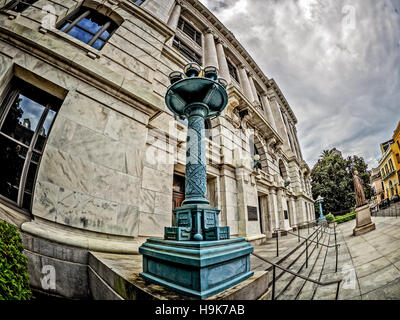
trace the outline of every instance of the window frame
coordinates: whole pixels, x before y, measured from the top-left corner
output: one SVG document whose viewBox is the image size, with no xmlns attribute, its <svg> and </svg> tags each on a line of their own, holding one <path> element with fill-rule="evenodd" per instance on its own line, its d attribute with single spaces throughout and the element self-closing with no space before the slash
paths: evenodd
<svg viewBox="0 0 400 320">
<path fill-rule="evenodd" d="M 225 59 L 227 60 L 228 70 L 231 77 L 233 79 L 239 84 L 240 84 L 240 81 L 238 73 L 237 68 L 229 59 Z"/>
<path fill-rule="evenodd" d="M 202 66 L 203 64 L 203 57 L 193 49 L 184 41 L 180 39 L 181 38 L 175 36 L 173 40 L 172 46 L 182 55 L 191 62 L 196 62 L 200 65 Z M 181 50 L 182 48 L 190 51 L 195 55 L 199 57 L 190 57 L 189 54 L 186 54 L 185 56 L 185 52 Z M 175 43 L 178 43 L 178 46 L 175 45 Z"/>
<path fill-rule="evenodd" d="M 6 10 L 10 10 L 17 13 L 21 13 L 23 12 L 31 6 L 35 4 L 39 0 L 32 0 L 32 3 L 28 2 L 26 2 L 30 0 L 14 0 L 5 5 L 4 9 Z M 22 10 L 20 11 L 15 10 L 15 7 L 22 3 L 25 5 L 27 6 Z"/>
<path fill-rule="evenodd" d="M 177 29 L 178 29 L 184 34 L 197 44 L 199 47 L 203 48 L 202 33 L 189 22 L 181 16 L 178 21 Z M 188 29 L 193 32 L 193 38 L 190 33 L 187 29 Z"/>
<path fill-rule="evenodd" d="M 120 24 L 109 16 L 91 7 L 87 6 L 83 4 L 75 10 L 69 15 L 68 15 L 57 24 L 56 29 L 66 35 L 88 46 L 93 49 L 97 52 L 101 51 L 114 34 L 118 28 L 119 28 Z M 102 16 L 106 21 L 102 27 L 95 33 L 77 24 L 83 19 L 93 14 Z M 67 33 L 75 27 L 87 33 L 92 37 L 89 42 L 86 42 Z M 112 24 L 114 27 L 107 39 L 102 38 L 101 36 Z M 103 41 L 103 45 L 98 49 L 92 45 L 98 40 Z M 62 30 L 67 23 L 71 23 L 63 30 Z"/>
<path fill-rule="evenodd" d="M 48 138 L 58 114 L 62 104 L 62 100 L 56 97 L 50 93 L 14 75 L 10 81 L 6 89 L 6 93 L 2 101 L 0 99 L 0 136 L 13 142 L 27 149 L 19 183 L 17 201 L 12 200 L 1 194 L 0 195 L 0 201 L 12 206 L 12 208 L 20 212 L 28 215 L 31 213 L 36 183 L 41 161 L 44 153 L 44 149 L 47 143 Z M 26 144 L 12 137 L 1 131 L 3 126 L 12 106 L 22 90 L 20 86 L 23 82 L 50 96 L 55 100 L 45 104 L 41 104 L 44 108 L 30 142 L 29 146 Z M 49 128 L 48 133 L 43 143 L 43 147 L 42 151 L 35 149 L 40 133 L 40 131 L 45 122 L 50 110 L 57 112 Z M 24 208 L 24 199 L 26 191 L 26 186 L 29 170 L 32 163 L 36 165 L 37 167 L 31 192 L 29 192 L 31 195 L 29 209 Z M 40 158 L 38 161 L 31 159 L 34 153 L 38 154 Z M 53 103 L 58 99 L 58 103 Z"/>
</svg>

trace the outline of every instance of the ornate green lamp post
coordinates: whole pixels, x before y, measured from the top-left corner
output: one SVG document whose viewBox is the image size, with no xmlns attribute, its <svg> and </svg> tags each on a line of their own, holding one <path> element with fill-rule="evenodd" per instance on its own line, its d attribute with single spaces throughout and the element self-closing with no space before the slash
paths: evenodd
<svg viewBox="0 0 400 320">
<path fill-rule="evenodd" d="M 188 128 L 186 162 L 185 200 L 180 208 L 175 209 L 175 226 L 165 228 L 164 240 L 158 239 L 149 239 L 139 250 L 143 257 L 143 271 L 140 275 L 148 280 L 168 287 L 174 290 L 203 299 L 226 289 L 240 282 L 253 275 L 250 269 L 250 260 L 249 256 L 253 249 L 243 238 L 230 239 L 230 227 L 219 227 L 219 209 L 210 206 L 206 198 L 207 192 L 205 134 L 205 120 L 219 116 L 226 106 L 228 101 L 226 90 L 226 81 L 218 76 L 218 68 L 210 66 L 203 69 L 196 63 L 189 63 L 184 69 L 184 73 L 177 71 L 172 72 L 169 76 L 171 83 L 166 95 L 166 104 L 173 113 L 183 119 L 188 118 Z"/>
<path fill-rule="evenodd" d="M 318 219 L 319 222 L 325 222 L 327 221 L 323 213 L 322 206 L 323 201 L 324 203 L 324 198 L 323 198 L 320 196 L 318 196 L 318 198 L 316 200 L 317 203 L 319 204 L 320 216 Z"/>
</svg>

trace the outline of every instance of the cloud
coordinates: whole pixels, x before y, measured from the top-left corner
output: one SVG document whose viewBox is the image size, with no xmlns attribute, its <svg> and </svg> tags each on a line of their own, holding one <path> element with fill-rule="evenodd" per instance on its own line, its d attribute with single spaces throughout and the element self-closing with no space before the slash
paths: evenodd
<svg viewBox="0 0 400 320">
<path fill-rule="evenodd" d="M 299 121 L 297 126 L 299 138 L 305 159 L 312 167 L 317 160 L 323 149 L 336 147 L 342 151 L 344 156 L 356 154 L 364 157 L 371 167 L 377 165 L 380 155 L 379 144 L 390 139 L 400 117 L 400 2 L 396 0 L 338 0 L 334 1 L 322 0 L 246 0 L 201 0 L 227 28 L 231 30 L 268 77 L 275 79 L 285 95 Z"/>
</svg>

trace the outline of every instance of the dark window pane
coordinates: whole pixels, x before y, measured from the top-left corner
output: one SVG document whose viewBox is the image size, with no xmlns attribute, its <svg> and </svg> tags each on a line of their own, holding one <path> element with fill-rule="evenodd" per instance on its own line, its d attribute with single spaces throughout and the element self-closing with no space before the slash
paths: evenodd
<svg viewBox="0 0 400 320">
<path fill-rule="evenodd" d="M 32 162 L 31 161 L 30 166 L 28 172 L 28 173 L 25 186 L 25 192 L 29 192 L 32 193 L 36 176 L 38 165 Z"/>
<path fill-rule="evenodd" d="M 17 201 L 19 184 L 21 175 L 25 160 L 27 149 L 21 146 L 5 137 L 0 135 L 0 145 L 1 149 L 0 156 L 0 194 L 6 197 L 15 202 Z"/>
<path fill-rule="evenodd" d="M 56 111 L 52 110 L 49 110 L 43 125 L 39 130 L 39 134 L 37 142 L 36 141 L 35 149 L 39 151 L 42 151 L 47 137 L 51 127 L 56 115 Z"/>
<path fill-rule="evenodd" d="M 11 137 L 29 146 L 34 132 L 38 125 L 40 119 L 45 109 L 45 107 L 21 94 L 19 94 L 16 100 L 12 105 L 3 125 L 1 131 Z"/>
<path fill-rule="evenodd" d="M 25 192 L 24 194 L 23 203 L 22 207 L 25 209 L 30 210 L 31 206 L 32 194 L 28 192 Z"/>
<path fill-rule="evenodd" d="M 38 1 L 36 0 L 24 0 L 20 1 L 11 1 L 9 5 L 6 7 L 9 9 L 16 12 L 20 12 L 20 13 L 27 9 L 30 5 L 31 5 Z"/>
</svg>

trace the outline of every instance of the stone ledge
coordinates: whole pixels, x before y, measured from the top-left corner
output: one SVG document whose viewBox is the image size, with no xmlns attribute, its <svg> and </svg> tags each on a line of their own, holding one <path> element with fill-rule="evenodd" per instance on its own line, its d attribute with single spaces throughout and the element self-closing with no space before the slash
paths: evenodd
<svg viewBox="0 0 400 320">
<path fill-rule="evenodd" d="M 138 240 L 122 240 L 113 238 L 111 235 L 100 234 L 96 237 L 94 233 L 85 232 L 81 230 L 77 230 L 75 231 L 63 229 L 60 227 L 54 226 L 41 221 L 34 221 L 23 223 L 21 227 L 22 231 L 34 236 L 62 244 L 94 251 L 130 254 L 138 254 L 138 249 L 142 242 Z"/>
<path fill-rule="evenodd" d="M 146 281 L 139 274 L 142 270 L 142 257 L 135 255 L 124 255 L 89 252 L 89 268 L 110 287 L 113 291 L 124 299 L 129 300 L 198 300 L 195 298 L 179 294 L 163 287 Z M 211 297 L 206 300 L 254 300 L 268 298 L 268 272 L 264 271 L 257 271 L 253 276 L 229 289 Z"/>
</svg>

